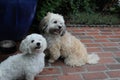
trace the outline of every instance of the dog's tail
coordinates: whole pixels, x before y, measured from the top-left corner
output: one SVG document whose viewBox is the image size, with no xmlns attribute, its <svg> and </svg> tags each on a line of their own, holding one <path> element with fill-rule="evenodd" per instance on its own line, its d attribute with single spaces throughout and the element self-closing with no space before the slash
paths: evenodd
<svg viewBox="0 0 120 80">
<path fill-rule="evenodd" d="M 88 57 L 87 61 L 88 59 L 87 63 L 91 64 L 95 64 L 98 63 L 98 62 L 100 59 L 98 55 L 93 53 L 88 55 Z"/>
</svg>

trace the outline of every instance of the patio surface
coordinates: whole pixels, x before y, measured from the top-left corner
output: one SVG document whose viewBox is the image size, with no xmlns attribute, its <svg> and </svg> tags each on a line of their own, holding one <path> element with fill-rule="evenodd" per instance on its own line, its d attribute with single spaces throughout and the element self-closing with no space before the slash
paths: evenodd
<svg viewBox="0 0 120 80">
<path fill-rule="evenodd" d="M 110 27 L 81 27 L 79 28 L 71 27 L 66 29 L 71 32 L 71 33 L 82 41 L 85 45 L 87 49 L 89 54 L 91 53 L 95 53 L 99 55 L 100 56 L 100 60 L 98 64 L 92 65 L 87 64 L 83 66 L 79 67 L 70 67 L 64 64 L 63 61 L 64 60 L 59 60 L 52 64 L 46 62 L 46 66 L 42 72 L 37 76 L 35 80 L 120 80 L 120 26 L 119 28 L 115 27 L 116 28 Z"/>
<path fill-rule="evenodd" d="M 46 67 L 43 71 L 37 78 L 36 80 L 120 80 L 120 28 L 112 28 L 107 27 L 103 28 L 97 27 L 89 28 L 91 27 L 72 28 L 68 28 L 68 32 L 69 31 L 78 38 L 86 45 L 89 54 L 90 53 L 95 53 L 99 55 L 100 56 L 100 60 L 98 64 L 94 65 L 91 65 L 87 64 L 83 66 L 79 67 L 70 67 L 65 65 L 62 60 L 59 60 L 53 64 L 50 64 L 46 63 Z"/>
</svg>

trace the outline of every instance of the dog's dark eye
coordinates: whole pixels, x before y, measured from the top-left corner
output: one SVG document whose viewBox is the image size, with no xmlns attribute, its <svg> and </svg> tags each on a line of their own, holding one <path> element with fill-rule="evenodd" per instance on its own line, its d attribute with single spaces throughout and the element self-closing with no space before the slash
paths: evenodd
<svg viewBox="0 0 120 80">
<path fill-rule="evenodd" d="M 54 23 L 57 23 L 57 21 L 54 21 Z"/>
<path fill-rule="evenodd" d="M 30 42 L 33 43 L 35 41 L 33 40 Z"/>
</svg>

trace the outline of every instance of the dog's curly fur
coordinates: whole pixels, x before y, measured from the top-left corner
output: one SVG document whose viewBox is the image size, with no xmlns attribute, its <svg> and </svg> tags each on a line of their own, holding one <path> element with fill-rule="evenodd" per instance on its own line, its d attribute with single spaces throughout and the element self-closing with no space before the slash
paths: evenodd
<svg viewBox="0 0 120 80">
<path fill-rule="evenodd" d="M 45 64 L 44 63 L 44 58 L 45 54 L 42 52 L 46 49 L 47 45 L 46 39 L 42 36 L 38 34 L 30 34 L 32 35 L 28 35 L 24 40 L 23 39 L 20 45 L 20 51 L 23 52 L 23 53 L 12 56 L 10 56 L 7 60 L 3 61 L 0 65 L 0 80 L 20 80 L 24 79 L 25 76 L 25 80 L 34 80 L 34 78 L 37 74 L 43 70 Z"/>
<path fill-rule="evenodd" d="M 74 36 L 69 33 L 66 29 L 66 28 L 63 16 L 58 14 L 48 12 L 50 13 L 46 14 L 48 15 L 44 17 L 40 23 L 40 26 L 39 27 L 46 39 L 47 39 L 48 45 L 47 49 L 48 49 L 50 53 L 50 57 L 49 62 L 53 63 L 56 60 L 61 56 L 65 58 L 64 62 L 68 65 L 73 66 L 79 66 L 83 65 L 87 63 L 92 64 L 96 64 L 99 60 L 99 59 L 98 55 L 94 54 L 88 54 L 86 49 L 83 43 L 78 39 Z"/>
</svg>

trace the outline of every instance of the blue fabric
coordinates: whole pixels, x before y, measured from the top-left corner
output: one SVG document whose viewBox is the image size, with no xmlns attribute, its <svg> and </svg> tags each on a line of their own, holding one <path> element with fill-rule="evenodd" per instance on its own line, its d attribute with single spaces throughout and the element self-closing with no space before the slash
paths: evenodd
<svg viewBox="0 0 120 80">
<path fill-rule="evenodd" d="M 33 20 L 36 9 L 37 4 L 37 0 L 0 0 L 0 40 L 10 39 L 11 40 L 21 40 L 27 33 L 31 25 L 32 21 Z"/>
</svg>

